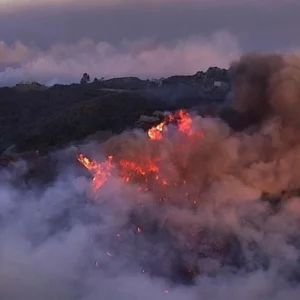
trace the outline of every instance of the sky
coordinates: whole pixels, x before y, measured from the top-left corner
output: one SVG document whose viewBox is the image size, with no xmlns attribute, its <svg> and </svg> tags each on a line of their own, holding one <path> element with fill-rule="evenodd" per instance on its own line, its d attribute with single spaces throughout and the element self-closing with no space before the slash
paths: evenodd
<svg viewBox="0 0 300 300">
<path fill-rule="evenodd" d="M 84 71 L 94 76 L 106 78 L 124 76 L 155 77 L 167 76 L 175 73 L 190 74 L 214 65 L 226 67 L 244 51 L 287 51 L 299 48 L 298 30 L 300 23 L 300 1 L 294 0 L 281 1 L 277 0 L 160 0 L 88 0 L 84 1 L 74 0 L 0 0 L 0 85 L 12 84 L 21 80 L 36 80 L 49 84 L 62 81 L 78 81 Z"/>
</svg>

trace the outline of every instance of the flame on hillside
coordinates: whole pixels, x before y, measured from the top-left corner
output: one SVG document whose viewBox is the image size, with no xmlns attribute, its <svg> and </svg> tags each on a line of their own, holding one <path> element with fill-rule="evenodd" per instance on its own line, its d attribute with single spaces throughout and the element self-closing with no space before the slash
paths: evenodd
<svg viewBox="0 0 300 300">
<path fill-rule="evenodd" d="M 144 190 L 148 190 L 153 185 L 162 187 L 170 185 L 178 185 L 178 180 L 170 182 L 168 174 L 170 171 L 164 158 L 158 150 L 154 155 L 143 155 L 143 153 L 139 153 L 138 157 L 130 158 L 118 158 L 111 154 L 108 155 L 106 160 L 101 162 L 90 159 L 83 154 L 81 152 L 78 157 L 79 162 L 93 174 L 93 185 L 96 190 L 100 189 L 109 179 L 112 175 L 112 172 L 116 173 L 124 182 L 140 183 Z M 191 115 L 185 111 L 181 110 L 174 114 L 167 115 L 164 121 L 148 130 L 149 143 L 157 143 L 157 150 L 164 143 L 168 142 L 167 134 L 169 125 L 175 125 L 177 132 L 187 138 L 194 138 L 198 140 L 204 137 L 203 132 L 198 130 L 193 129 L 193 121 Z M 182 151 L 184 152 L 184 145 L 179 144 L 175 150 L 179 156 Z M 185 184 L 184 178 L 183 177 L 180 183 Z"/>
</svg>

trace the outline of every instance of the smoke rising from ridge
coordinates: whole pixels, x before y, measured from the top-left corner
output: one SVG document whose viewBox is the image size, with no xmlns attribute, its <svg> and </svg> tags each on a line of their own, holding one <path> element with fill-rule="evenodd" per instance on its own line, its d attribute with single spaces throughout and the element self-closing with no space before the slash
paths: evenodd
<svg viewBox="0 0 300 300">
<path fill-rule="evenodd" d="M 139 181 L 134 179 L 130 184 L 124 183 L 116 172 L 98 191 L 90 190 L 92 181 L 82 176 L 78 167 L 68 166 L 46 189 L 18 189 L 11 185 L 12 173 L 1 173 L 0 230 L 0 297 L 6 299 L 82 299 L 86 300 L 103 299 L 250 299 L 298 299 L 299 287 L 299 257 L 300 199 L 298 193 L 284 198 L 280 191 L 298 189 L 300 182 L 300 171 L 298 121 L 295 117 L 293 107 L 297 110 L 298 96 L 298 61 L 297 57 L 254 54 L 246 54 L 232 65 L 234 88 L 234 105 L 245 114 L 256 114 L 253 123 L 242 132 L 237 133 L 221 120 L 214 118 L 203 118 L 193 115 L 190 130 L 182 132 L 174 125 L 170 125 L 162 140 L 152 140 L 142 131 L 126 132 L 112 138 L 102 145 L 86 145 L 81 150 L 101 161 L 108 155 L 113 155 L 118 160 L 128 160 L 140 163 L 159 157 L 158 166 L 170 184 L 185 179 L 185 184 L 158 186 L 145 192 L 138 191 Z M 282 203 L 262 201 L 262 192 L 269 192 L 282 198 Z M 65 156 L 72 155 L 71 149 L 58 154 L 63 165 Z M 259 107 L 264 110 L 259 114 Z"/>
</svg>

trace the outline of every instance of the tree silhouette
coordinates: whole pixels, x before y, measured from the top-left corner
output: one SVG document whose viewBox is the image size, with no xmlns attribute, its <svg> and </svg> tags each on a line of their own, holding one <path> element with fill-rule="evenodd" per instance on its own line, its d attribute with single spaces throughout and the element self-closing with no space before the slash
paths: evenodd
<svg viewBox="0 0 300 300">
<path fill-rule="evenodd" d="M 84 73 L 80 81 L 81 84 L 86 84 L 90 82 L 90 78 L 89 74 L 85 73 Z"/>
</svg>

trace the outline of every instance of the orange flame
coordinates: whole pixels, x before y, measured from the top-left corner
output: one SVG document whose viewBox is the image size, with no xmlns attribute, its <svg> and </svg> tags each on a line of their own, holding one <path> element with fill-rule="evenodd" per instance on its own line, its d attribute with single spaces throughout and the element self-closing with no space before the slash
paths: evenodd
<svg viewBox="0 0 300 300">
<path fill-rule="evenodd" d="M 134 182 L 142 180 L 147 184 L 151 180 L 158 183 L 162 186 L 169 186 L 169 181 L 161 173 L 160 167 L 158 163 L 161 159 L 158 160 L 140 157 L 143 159 L 137 160 L 127 160 L 125 159 L 117 160 L 112 156 L 108 156 L 107 160 L 103 162 L 99 162 L 91 160 L 82 154 L 79 154 L 78 161 L 86 167 L 93 175 L 93 185 L 96 190 L 102 187 L 111 175 L 111 170 L 116 169 L 124 182 Z M 189 137 L 193 134 L 196 138 L 203 137 L 203 133 L 198 131 L 198 132 L 193 131 L 192 126 L 193 121 L 191 116 L 186 112 L 181 110 L 176 114 L 171 114 L 165 117 L 164 121 L 148 130 L 148 135 L 151 140 L 163 140 L 163 132 L 167 131 L 167 125 L 171 123 L 177 124 L 178 131 Z M 147 186 L 144 190 L 148 190 Z"/>
<path fill-rule="evenodd" d="M 178 125 L 179 131 L 185 133 L 189 135 L 191 134 L 192 119 L 191 117 L 188 113 L 183 111 L 184 110 L 180 110 L 178 114 L 179 116 L 179 121 Z"/>
<path fill-rule="evenodd" d="M 148 136 L 149 136 L 151 140 L 161 140 L 163 136 L 162 137 L 162 133 L 165 127 L 165 122 L 161 122 L 161 123 L 154 127 L 152 127 L 152 128 L 148 130 Z"/>
<path fill-rule="evenodd" d="M 107 180 L 111 173 L 113 156 L 109 156 L 107 160 L 108 161 L 102 162 L 104 163 L 99 163 L 96 161 L 91 160 L 82 154 L 79 154 L 78 159 L 78 161 L 82 163 L 93 175 L 93 184 L 95 189 L 100 189 Z"/>
<path fill-rule="evenodd" d="M 160 140 L 164 137 L 162 133 L 167 131 L 167 127 L 166 126 L 170 123 L 178 122 L 178 130 L 188 135 L 192 135 L 192 128 L 191 130 L 192 124 L 192 119 L 189 113 L 182 110 L 180 110 L 176 115 L 172 115 L 172 114 L 166 116 L 164 121 L 148 130 L 148 136 L 149 136 L 151 140 Z"/>
</svg>

